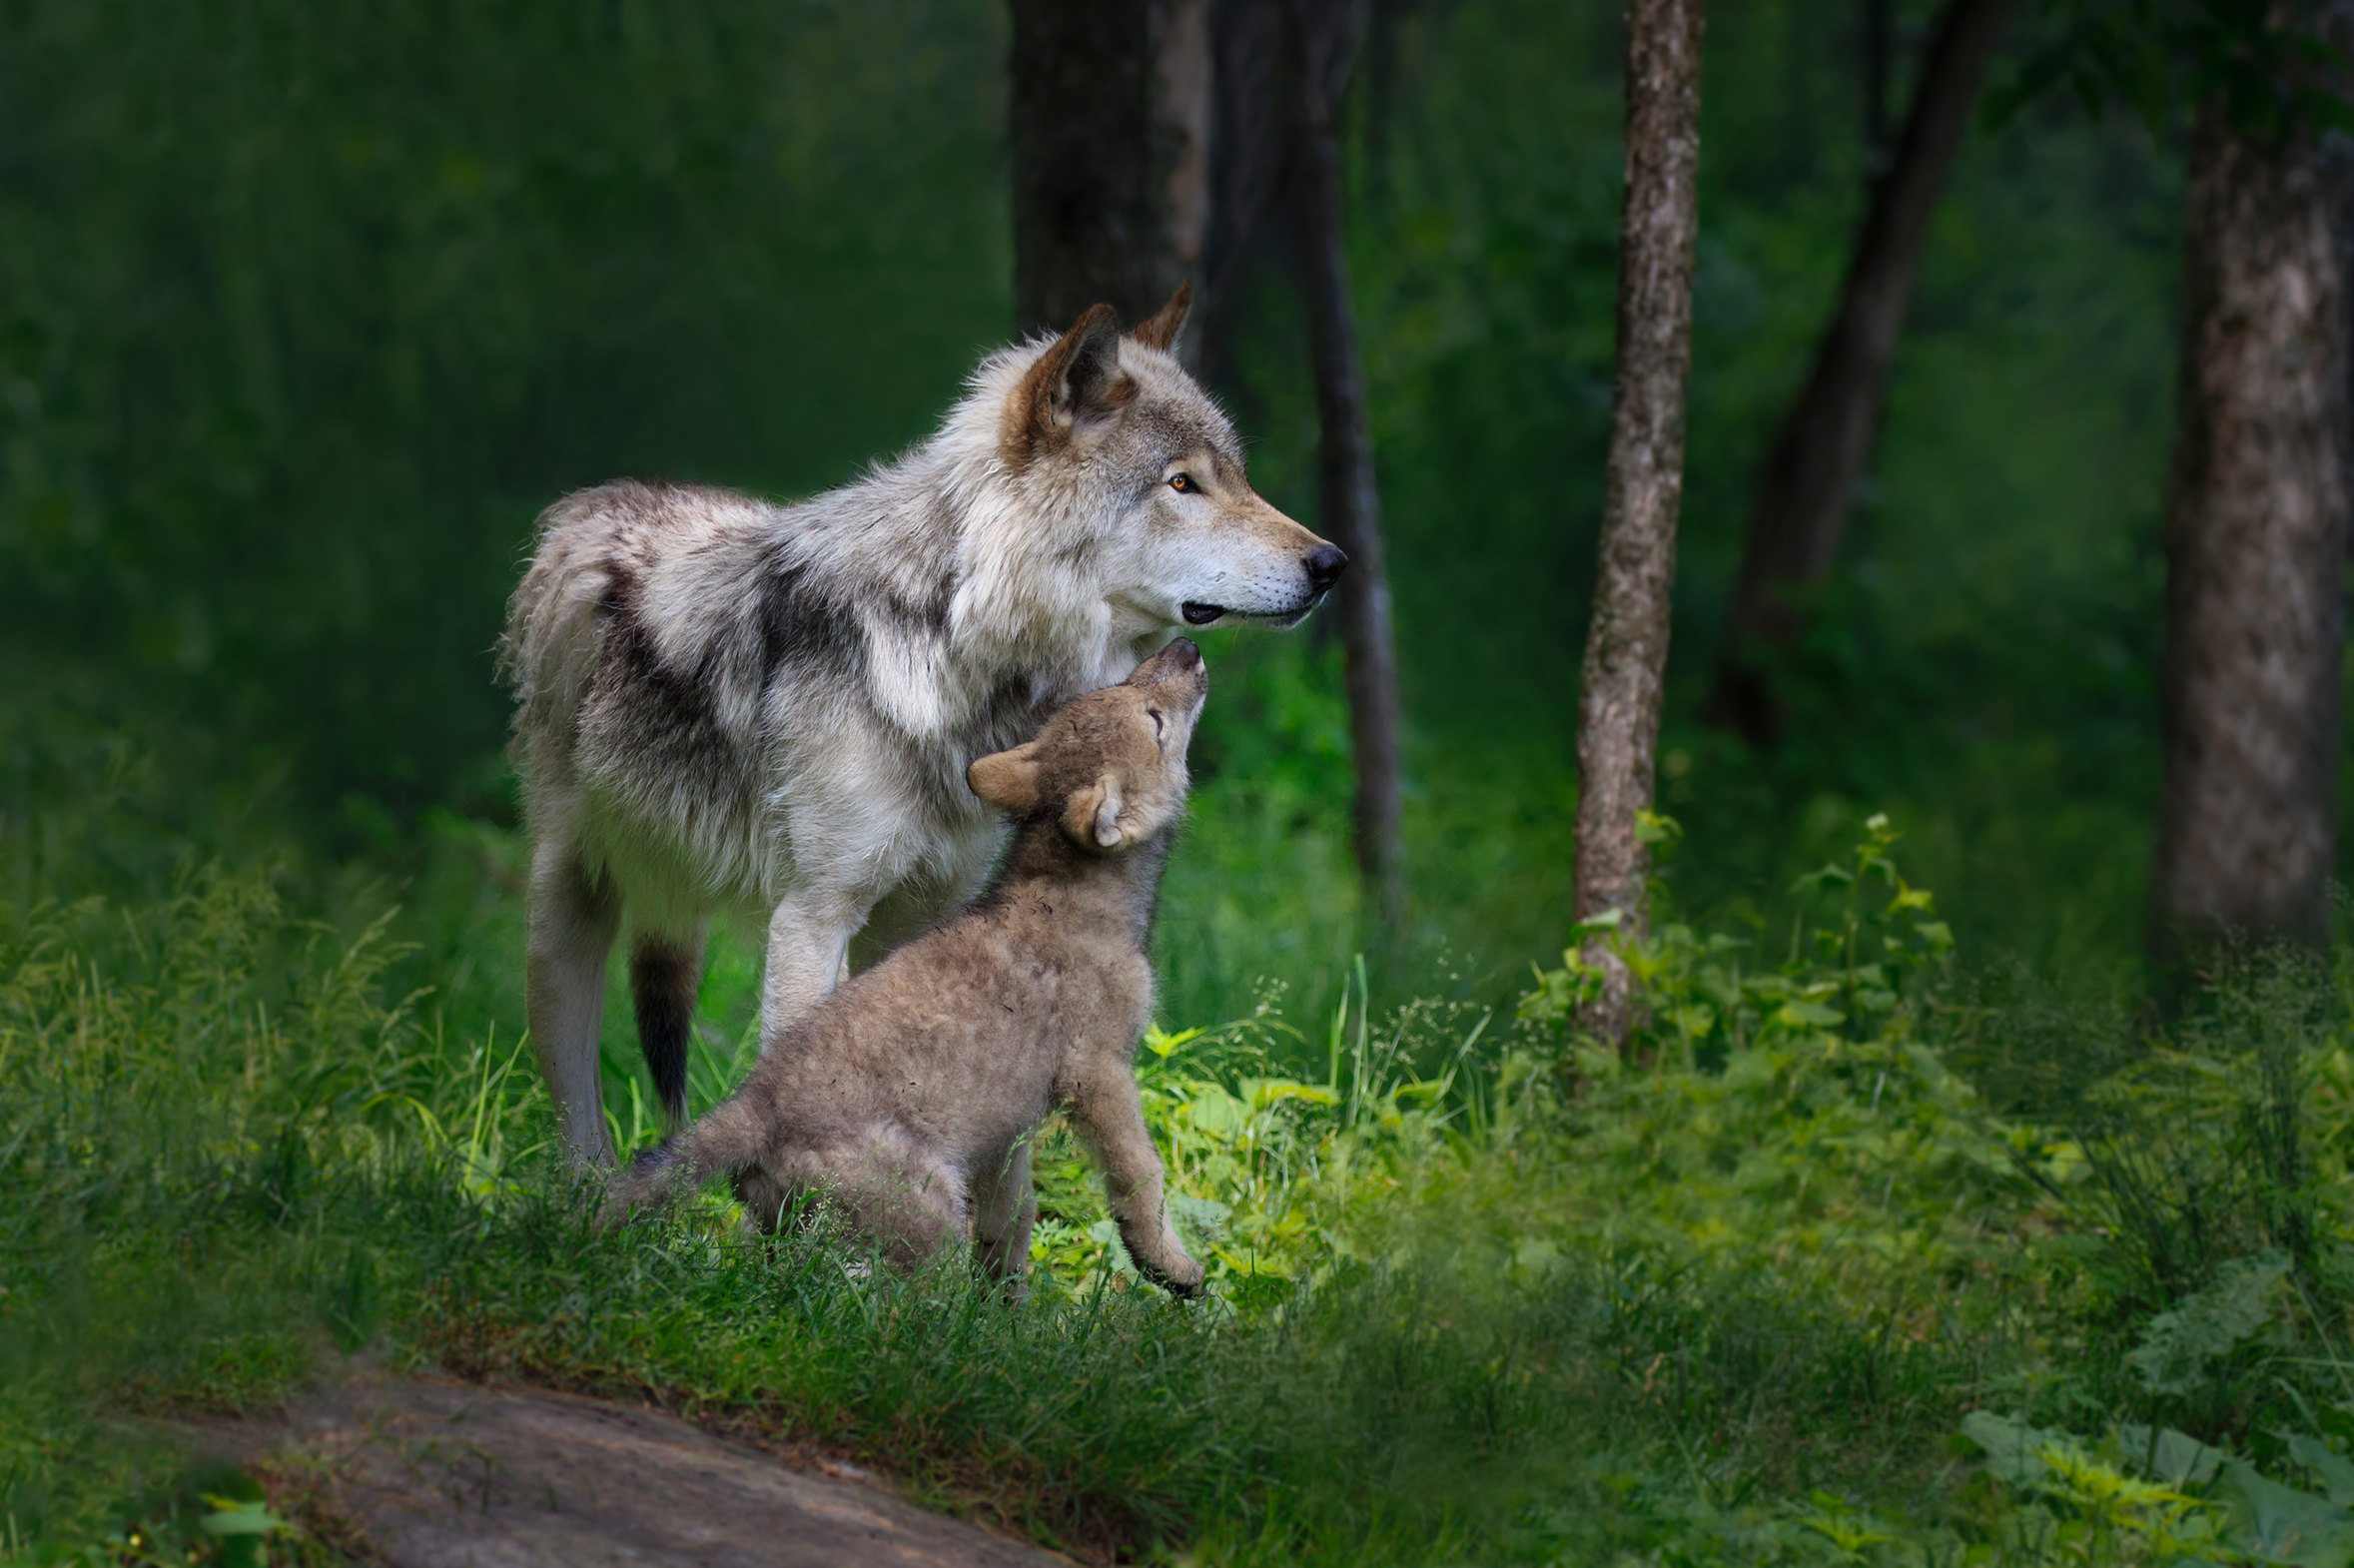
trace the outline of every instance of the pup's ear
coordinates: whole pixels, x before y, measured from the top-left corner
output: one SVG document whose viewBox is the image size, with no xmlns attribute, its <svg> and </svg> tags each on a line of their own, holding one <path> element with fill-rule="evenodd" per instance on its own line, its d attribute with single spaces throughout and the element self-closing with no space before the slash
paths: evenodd
<svg viewBox="0 0 2354 1568">
<path fill-rule="evenodd" d="M 1026 376 L 1013 400 L 1010 432 L 1017 460 L 1067 440 L 1075 430 L 1109 417 L 1137 395 L 1136 383 L 1120 370 L 1118 321 L 1111 306 L 1101 303 L 1088 309 L 1070 331 L 1045 353 Z"/>
<path fill-rule="evenodd" d="M 968 767 L 968 781 L 975 793 L 988 803 L 1015 816 L 1025 815 L 1037 806 L 1039 798 L 1039 779 L 1038 742 L 1034 740 L 1014 749 L 978 758 Z"/>
<path fill-rule="evenodd" d="M 1067 803 L 1063 817 L 1064 830 L 1076 842 L 1093 847 L 1109 849 L 1123 842 L 1124 830 L 1120 819 L 1124 801 L 1119 782 L 1112 773 L 1104 773 L 1093 783 L 1075 792 Z"/>
<path fill-rule="evenodd" d="M 1127 336 L 1146 347 L 1165 352 L 1171 350 L 1177 341 L 1187 317 L 1192 299 L 1191 282 L 1181 282 L 1166 305 L 1152 317 L 1132 328 Z"/>
</svg>

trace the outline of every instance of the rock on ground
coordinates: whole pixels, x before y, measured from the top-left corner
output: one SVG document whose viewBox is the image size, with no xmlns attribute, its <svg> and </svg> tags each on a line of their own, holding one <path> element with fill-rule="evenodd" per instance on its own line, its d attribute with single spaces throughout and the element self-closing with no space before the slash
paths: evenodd
<svg viewBox="0 0 2354 1568">
<path fill-rule="evenodd" d="M 355 1538 L 346 1544 L 392 1568 L 638 1568 L 674 1564 L 713 1568 L 1044 1568 L 1067 1560 L 919 1509 L 872 1483 L 791 1469 L 774 1456 L 720 1441 L 676 1418 L 598 1400 L 534 1390 L 402 1379 L 353 1383 L 324 1391 L 277 1423 L 214 1430 L 214 1445 L 315 1490 L 324 1513 Z"/>
</svg>

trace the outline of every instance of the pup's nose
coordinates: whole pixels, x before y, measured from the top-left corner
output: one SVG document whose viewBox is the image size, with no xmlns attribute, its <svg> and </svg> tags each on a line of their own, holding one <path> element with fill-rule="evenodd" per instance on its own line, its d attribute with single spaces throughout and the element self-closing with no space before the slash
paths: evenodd
<svg viewBox="0 0 2354 1568">
<path fill-rule="evenodd" d="M 1334 545 L 1326 543 L 1319 545 L 1305 556 L 1302 563 L 1307 574 L 1312 592 L 1320 594 L 1328 590 L 1339 578 L 1348 562 L 1347 554 Z"/>
<path fill-rule="evenodd" d="M 1189 639 L 1180 637 L 1173 639 L 1168 645 L 1167 651 L 1178 669 L 1189 669 L 1201 662 L 1201 655 L 1197 645 Z"/>
</svg>

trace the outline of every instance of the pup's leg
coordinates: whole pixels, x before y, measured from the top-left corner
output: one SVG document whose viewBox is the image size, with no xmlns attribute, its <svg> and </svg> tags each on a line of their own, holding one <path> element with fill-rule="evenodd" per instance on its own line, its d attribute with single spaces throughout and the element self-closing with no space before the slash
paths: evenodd
<svg viewBox="0 0 2354 1568">
<path fill-rule="evenodd" d="M 827 889 L 805 888 L 789 893 L 774 909 L 769 929 L 762 997 L 762 1049 L 783 1029 L 811 1010 L 833 990 L 843 978 L 850 940 L 864 923 L 874 903 L 873 897 Z"/>
<path fill-rule="evenodd" d="M 611 1166 L 614 1155 L 603 1117 L 598 1054 L 607 961 L 618 923 L 619 898 L 607 879 L 591 876 L 581 864 L 577 844 L 566 834 L 545 839 L 534 848 L 527 914 L 526 1000 L 529 1031 L 556 1109 L 564 1142 L 577 1168 Z"/>
<path fill-rule="evenodd" d="M 1036 1194 L 1032 1176 L 1030 1141 L 1027 1137 L 1016 1143 L 1002 1160 L 976 1173 L 974 1180 L 975 1229 L 982 1263 L 993 1277 L 1004 1282 L 1008 1299 L 1018 1299 L 1027 1292 L 1023 1283 L 1028 1269 L 1030 1236 L 1036 1213 Z"/>
<path fill-rule="evenodd" d="M 1165 1169 L 1142 1118 L 1140 1097 L 1132 1072 L 1123 1062 L 1104 1066 L 1069 1095 L 1074 1125 L 1091 1146 L 1105 1171 L 1110 1206 L 1132 1260 L 1144 1277 L 1179 1295 L 1191 1295 L 1205 1276 L 1202 1267 L 1187 1255 L 1168 1218 L 1165 1196 Z"/>
<path fill-rule="evenodd" d="M 687 1064 L 694 1010 L 704 958 L 704 934 L 699 930 L 681 939 L 640 932 L 631 946 L 630 973 L 638 1039 L 668 1127 L 673 1131 L 686 1123 Z"/>
<path fill-rule="evenodd" d="M 764 1179 L 756 1167 L 763 1150 L 765 1130 L 760 1117 L 741 1097 L 723 1103 L 702 1119 L 656 1148 L 643 1151 L 611 1182 L 598 1222 L 607 1228 L 656 1210 L 691 1192 L 712 1176 L 723 1174 L 735 1176 L 740 1191 L 748 1181 Z M 752 1203 L 750 1218 L 761 1218 L 759 1206 Z"/>
<path fill-rule="evenodd" d="M 875 1144 L 821 1155 L 823 1176 L 811 1185 L 830 1187 L 857 1231 L 881 1243 L 887 1257 L 897 1268 L 910 1269 L 966 1240 L 969 1195 L 964 1178 L 952 1167 L 920 1151 L 892 1147 L 899 1141 L 886 1139 Z"/>
</svg>

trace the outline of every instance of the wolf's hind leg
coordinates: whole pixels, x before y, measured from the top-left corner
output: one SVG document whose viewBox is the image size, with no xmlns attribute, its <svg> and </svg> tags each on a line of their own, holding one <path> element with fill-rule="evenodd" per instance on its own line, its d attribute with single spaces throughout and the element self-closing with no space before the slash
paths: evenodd
<svg viewBox="0 0 2354 1568">
<path fill-rule="evenodd" d="M 687 1118 L 687 1070 L 695 1004 L 704 960 L 704 933 L 699 929 L 682 938 L 640 932 L 631 944 L 630 973 L 635 1019 L 640 1044 L 668 1130 L 676 1131 Z"/>
<path fill-rule="evenodd" d="M 1037 1210 L 1036 1194 L 1032 1176 L 1030 1140 L 1027 1136 L 1015 1144 L 1002 1161 L 974 1174 L 975 1230 L 982 1263 L 992 1277 L 1004 1282 L 1008 1299 L 1017 1299 L 1027 1292 L 1023 1283 L 1028 1271 L 1030 1237 Z"/>
<path fill-rule="evenodd" d="M 598 1054 L 607 963 L 618 925 L 619 897 L 607 879 L 591 874 L 581 863 L 577 844 L 567 835 L 542 840 L 534 849 L 527 910 L 526 1003 L 529 1032 L 555 1107 L 563 1139 L 576 1168 L 609 1167 L 615 1158 L 603 1116 Z"/>
</svg>

